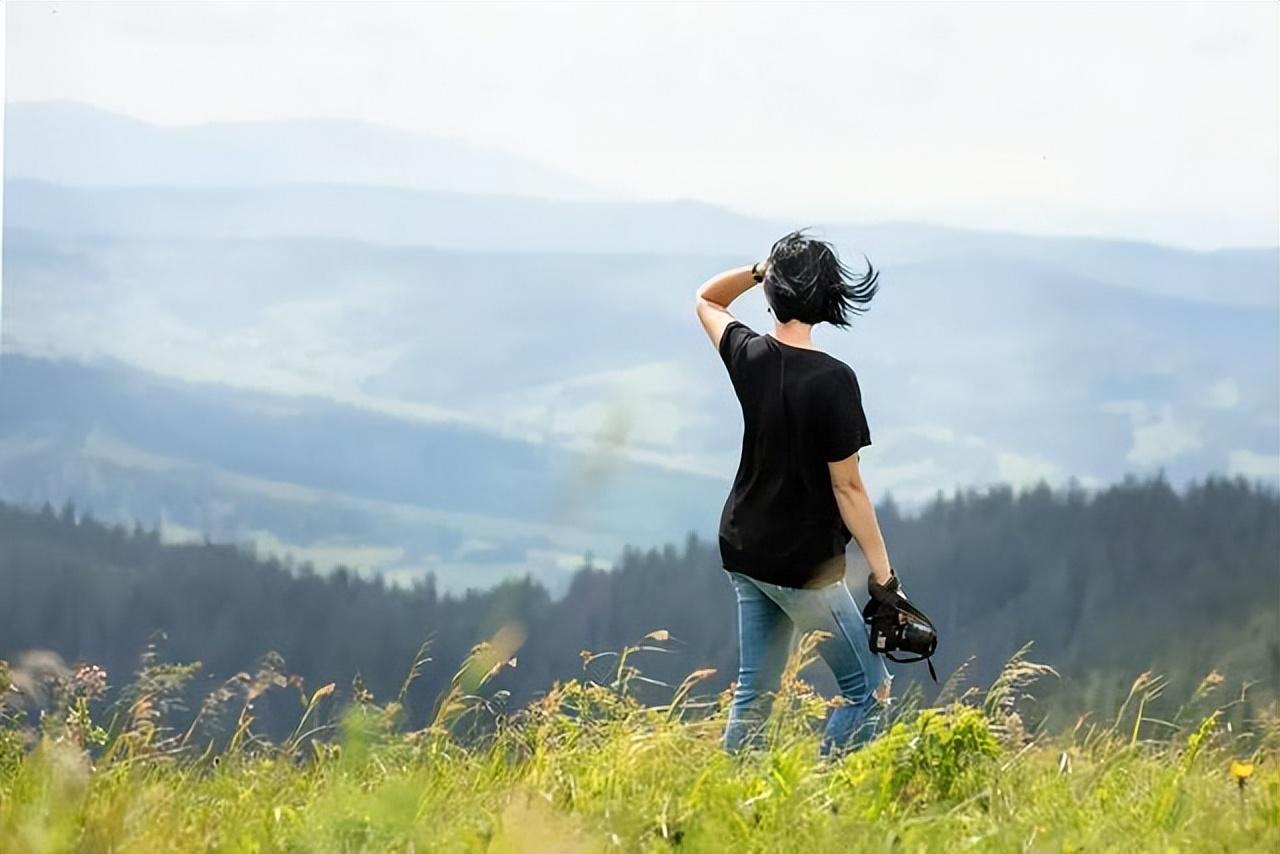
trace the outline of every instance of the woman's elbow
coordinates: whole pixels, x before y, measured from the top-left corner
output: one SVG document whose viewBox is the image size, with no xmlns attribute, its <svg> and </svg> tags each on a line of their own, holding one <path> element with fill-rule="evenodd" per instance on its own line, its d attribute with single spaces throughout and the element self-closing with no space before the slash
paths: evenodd
<svg viewBox="0 0 1280 854">
<path fill-rule="evenodd" d="M 840 461 L 828 463 L 829 474 L 833 489 L 838 493 L 854 495 L 865 493 L 865 488 L 857 464 L 857 453 L 850 457 Z"/>
</svg>

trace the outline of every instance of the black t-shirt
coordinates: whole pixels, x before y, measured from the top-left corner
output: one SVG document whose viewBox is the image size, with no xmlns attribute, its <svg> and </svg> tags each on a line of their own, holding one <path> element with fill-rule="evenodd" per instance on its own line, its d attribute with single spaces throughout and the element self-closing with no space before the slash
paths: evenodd
<svg viewBox="0 0 1280 854">
<path fill-rule="evenodd" d="M 742 409 L 744 426 L 740 463 L 720 519 L 719 540 L 723 568 L 786 587 L 816 586 L 843 578 L 846 547 L 852 536 L 839 514 L 827 462 L 845 459 L 871 442 L 856 375 L 848 365 L 825 352 L 784 344 L 735 320 L 725 328 L 719 349 Z"/>
</svg>

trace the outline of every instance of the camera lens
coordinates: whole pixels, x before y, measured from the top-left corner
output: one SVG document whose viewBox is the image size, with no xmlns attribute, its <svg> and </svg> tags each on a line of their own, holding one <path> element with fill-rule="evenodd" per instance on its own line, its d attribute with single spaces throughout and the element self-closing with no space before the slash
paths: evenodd
<svg viewBox="0 0 1280 854">
<path fill-rule="evenodd" d="M 936 633 L 926 625 L 914 621 L 910 621 L 902 627 L 900 644 L 903 649 L 916 653 L 923 653 L 928 651 L 936 641 Z"/>
</svg>

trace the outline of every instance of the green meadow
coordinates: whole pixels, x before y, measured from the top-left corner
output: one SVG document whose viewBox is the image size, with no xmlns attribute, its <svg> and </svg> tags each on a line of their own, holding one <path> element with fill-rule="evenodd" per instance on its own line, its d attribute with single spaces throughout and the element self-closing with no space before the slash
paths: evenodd
<svg viewBox="0 0 1280 854">
<path fill-rule="evenodd" d="M 634 688 L 646 678 L 636 661 L 667 633 L 659 631 L 617 652 L 583 653 L 583 662 L 608 662 L 607 678 L 558 681 L 530 705 L 508 711 L 490 685 L 493 675 L 518 665 L 516 633 L 502 631 L 472 650 L 419 729 L 406 726 L 408 689 L 427 657 L 423 649 L 396 697 L 375 698 L 358 681 L 340 708 L 333 683 L 309 692 L 266 659 L 255 674 L 242 673 L 184 714 L 179 697 L 196 668 L 145 657 L 132 685 L 106 704 L 103 673 L 91 667 L 50 675 L 29 663 L 0 669 L 0 717 L 0 852 L 265 852 L 958 851 L 1280 851 L 1280 717 L 1273 703 L 1252 719 L 1240 717 L 1247 685 L 1230 689 L 1222 676 L 1211 672 L 1190 695 L 1171 705 L 1161 676 L 1141 673 L 1120 708 L 1084 715 L 1061 732 L 1034 725 L 1037 686 L 1055 678 L 1052 668 L 1029 660 L 1025 646 L 987 687 L 968 684 L 962 667 L 927 708 L 912 689 L 894 700 L 883 730 L 868 746 L 832 760 L 818 757 L 817 729 L 831 704 L 808 681 L 817 634 L 800 639 L 768 722 L 768 750 L 731 758 L 719 746 L 729 692 L 699 691 L 711 672 L 694 671 L 659 705 L 641 703 Z M 271 740 L 255 731 L 255 707 L 269 695 L 297 703 L 297 724 L 288 736 Z M 12 700 L 41 691 L 46 705 L 37 717 Z"/>
</svg>

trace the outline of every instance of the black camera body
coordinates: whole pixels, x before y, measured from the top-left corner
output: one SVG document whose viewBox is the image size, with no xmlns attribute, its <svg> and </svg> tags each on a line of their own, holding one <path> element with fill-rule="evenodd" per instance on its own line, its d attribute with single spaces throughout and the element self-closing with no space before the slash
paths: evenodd
<svg viewBox="0 0 1280 854">
<path fill-rule="evenodd" d="M 862 611 L 863 620 L 869 627 L 869 646 L 872 652 L 885 655 L 889 660 L 899 663 L 926 661 L 931 677 L 937 682 L 936 673 L 930 659 L 937 649 L 938 639 L 936 630 L 930 619 L 902 594 L 895 574 L 886 585 L 881 585 L 869 578 L 868 587 L 870 598 Z M 905 652 L 916 657 L 904 658 L 895 656 L 894 652 Z"/>
</svg>

